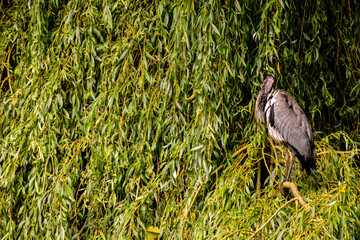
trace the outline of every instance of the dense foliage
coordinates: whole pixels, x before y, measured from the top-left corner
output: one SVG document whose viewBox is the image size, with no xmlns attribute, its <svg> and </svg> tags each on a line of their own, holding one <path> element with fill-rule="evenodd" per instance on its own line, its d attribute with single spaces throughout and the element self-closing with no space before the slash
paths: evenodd
<svg viewBox="0 0 360 240">
<path fill-rule="evenodd" d="M 92 0 L 10 1 L 2 0 L 1 4 L 0 79 L 0 190 L 0 236 L 4 239 L 144 239 L 148 226 L 159 227 L 162 239 L 243 239 L 255 237 L 261 239 L 360 239 L 360 218 L 359 130 L 360 108 L 360 3 L 356 1 L 297 1 L 279 0 L 257 1 L 172 1 Z M 298 185 L 300 193 L 311 209 L 309 213 L 291 197 L 285 198 L 277 192 L 284 175 L 284 150 L 275 145 L 267 136 L 266 129 L 254 121 L 254 104 L 262 79 L 270 73 L 277 79 L 277 87 L 289 91 L 304 109 L 313 126 L 317 151 L 318 175 L 307 176 L 296 162 L 291 178 Z"/>
</svg>

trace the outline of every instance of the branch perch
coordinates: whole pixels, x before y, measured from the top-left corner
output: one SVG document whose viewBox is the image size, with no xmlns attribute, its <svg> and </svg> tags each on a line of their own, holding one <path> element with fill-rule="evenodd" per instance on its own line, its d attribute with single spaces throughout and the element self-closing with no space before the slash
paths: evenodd
<svg viewBox="0 0 360 240">
<path fill-rule="evenodd" d="M 290 189 L 294 196 L 305 209 L 307 211 L 309 211 L 311 209 L 303 199 L 299 193 L 299 192 L 295 183 L 289 182 L 284 182 L 283 185 L 283 187 Z"/>
</svg>

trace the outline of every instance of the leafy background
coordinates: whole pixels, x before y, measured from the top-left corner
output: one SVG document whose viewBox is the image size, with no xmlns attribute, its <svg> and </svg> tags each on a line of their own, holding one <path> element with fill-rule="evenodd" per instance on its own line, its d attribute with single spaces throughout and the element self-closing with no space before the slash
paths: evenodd
<svg viewBox="0 0 360 240">
<path fill-rule="evenodd" d="M 0 150 L 0 236 L 4 239 L 144 239 L 148 226 L 159 227 L 161 239 L 360 239 L 359 111 L 360 77 L 360 5 L 358 1 L 274 1 L 216 1 L 120 0 L 18 1 L 2 0 L 1 4 L 0 79 Z M 298 184 L 300 193 L 312 209 L 308 212 L 293 199 L 276 194 L 284 175 L 284 152 L 269 139 L 265 128 L 254 121 L 254 103 L 263 78 L 270 73 L 277 79 L 276 86 L 290 92 L 304 109 L 313 127 L 317 152 L 318 175 L 307 176 L 296 163 L 290 180 Z"/>
</svg>

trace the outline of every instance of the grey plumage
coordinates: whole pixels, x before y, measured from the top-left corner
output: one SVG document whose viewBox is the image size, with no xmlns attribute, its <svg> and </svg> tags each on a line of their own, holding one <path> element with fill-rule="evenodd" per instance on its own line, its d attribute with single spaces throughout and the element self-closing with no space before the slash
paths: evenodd
<svg viewBox="0 0 360 240">
<path fill-rule="evenodd" d="M 287 92 L 283 90 L 271 90 L 275 81 L 272 76 L 267 76 L 262 85 L 256 101 L 255 112 L 256 119 L 261 123 L 267 126 L 269 134 L 276 142 L 281 144 L 290 149 L 300 162 L 303 169 L 305 169 L 308 174 L 310 174 L 312 170 L 316 171 L 316 154 L 311 127 L 303 111 L 294 98 Z"/>
</svg>

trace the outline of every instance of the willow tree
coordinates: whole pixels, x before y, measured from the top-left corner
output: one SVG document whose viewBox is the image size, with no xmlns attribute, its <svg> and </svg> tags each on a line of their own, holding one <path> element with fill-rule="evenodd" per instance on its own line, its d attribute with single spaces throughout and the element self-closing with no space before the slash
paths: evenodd
<svg viewBox="0 0 360 240">
<path fill-rule="evenodd" d="M 0 162 L 0 235 L 5 239 L 144 239 L 148 227 L 158 228 L 163 239 L 282 238 L 297 239 L 330 238 L 359 239 L 360 218 L 359 197 L 360 182 L 358 145 L 359 141 L 360 46 L 359 5 L 357 1 L 188 1 L 115 1 L 107 0 L 79 1 L 5 1 L 1 2 L 0 81 L 0 147 L 1 151 Z M 269 73 L 278 79 L 277 85 L 291 93 L 305 111 L 314 131 L 319 174 L 310 176 L 300 173 L 300 166 L 296 163 L 293 176 L 308 207 L 276 194 L 284 175 L 284 152 L 267 140 L 266 130 L 255 123 L 254 116 L 254 103 L 263 78 Z"/>
</svg>

